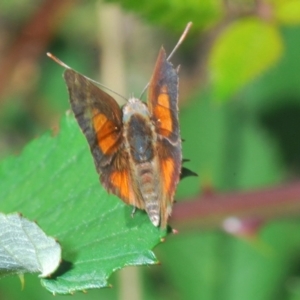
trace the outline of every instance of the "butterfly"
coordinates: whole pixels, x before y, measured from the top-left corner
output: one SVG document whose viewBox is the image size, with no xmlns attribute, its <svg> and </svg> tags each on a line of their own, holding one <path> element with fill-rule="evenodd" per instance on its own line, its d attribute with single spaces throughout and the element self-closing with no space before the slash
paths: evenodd
<svg viewBox="0 0 300 300">
<path fill-rule="evenodd" d="M 97 86 L 93 81 L 70 68 L 52 55 L 48 54 L 54 60 L 65 67 L 64 78 L 68 89 L 71 106 L 78 123 L 88 142 L 94 161 L 96 169 L 100 176 L 100 181 L 107 191 L 116 195 L 126 203 L 140 209 L 145 210 L 154 226 L 166 227 L 168 218 L 171 213 L 175 192 L 180 178 L 182 163 L 181 141 L 178 117 L 178 70 L 169 62 L 165 50 L 161 48 L 157 58 L 151 80 L 148 85 L 148 93 L 147 104 L 134 97 L 129 98 L 126 104 L 121 109 L 115 99 Z M 189 23 L 183 35 L 187 33 Z"/>
</svg>

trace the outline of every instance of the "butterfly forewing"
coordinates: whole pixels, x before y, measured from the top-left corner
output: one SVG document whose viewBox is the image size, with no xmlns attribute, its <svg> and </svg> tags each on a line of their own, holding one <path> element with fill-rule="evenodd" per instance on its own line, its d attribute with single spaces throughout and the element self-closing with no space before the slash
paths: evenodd
<svg viewBox="0 0 300 300">
<path fill-rule="evenodd" d="M 172 142 L 176 143 L 179 137 L 178 108 L 178 75 L 172 64 L 166 59 L 166 52 L 162 47 L 157 59 L 152 77 L 149 85 L 148 98 L 148 105 L 149 109 L 152 114 L 158 133 Z"/>
<path fill-rule="evenodd" d="M 79 124 L 88 141 L 92 154 L 93 154 L 96 166 L 99 173 L 101 172 L 103 167 L 110 163 L 113 157 L 117 152 L 122 141 L 122 113 L 118 105 L 114 99 L 106 93 L 101 90 L 85 77 L 71 69 L 65 70 L 64 77 L 68 88 L 72 109 Z"/>
</svg>

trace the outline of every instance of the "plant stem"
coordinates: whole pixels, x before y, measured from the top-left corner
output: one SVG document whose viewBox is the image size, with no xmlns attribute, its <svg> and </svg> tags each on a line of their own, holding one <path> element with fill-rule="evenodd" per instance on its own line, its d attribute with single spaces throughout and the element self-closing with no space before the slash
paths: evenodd
<svg viewBox="0 0 300 300">
<path fill-rule="evenodd" d="M 171 225 L 176 227 L 193 229 L 206 228 L 214 228 L 222 226 L 223 221 L 229 217 L 236 217 L 242 219 L 249 219 L 254 218 L 266 221 L 279 218 L 295 216 L 299 216 L 300 208 L 300 181 L 296 182 L 259 190 L 246 192 L 233 192 L 221 194 L 217 193 L 207 194 L 175 204 L 171 219 Z"/>
</svg>

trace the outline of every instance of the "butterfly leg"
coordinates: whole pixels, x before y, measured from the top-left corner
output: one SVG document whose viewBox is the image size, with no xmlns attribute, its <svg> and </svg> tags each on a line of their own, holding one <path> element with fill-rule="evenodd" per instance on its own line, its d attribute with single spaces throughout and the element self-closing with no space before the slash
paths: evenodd
<svg viewBox="0 0 300 300">
<path fill-rule="evenodd" d="M 136 207 L 134 206 L 132 211 L 131 214 L 132 219 L 133 218 L 136 211 Z"/>
</svg>

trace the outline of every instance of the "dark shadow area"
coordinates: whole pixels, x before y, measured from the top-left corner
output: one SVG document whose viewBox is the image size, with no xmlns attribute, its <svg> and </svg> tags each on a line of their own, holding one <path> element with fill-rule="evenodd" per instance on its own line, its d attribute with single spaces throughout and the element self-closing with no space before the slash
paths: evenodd
<svg viewBox="0 0 300 300">
<path fill-rule="evenodd" d="M 73 269 L 73 263 L 65 260 L 62 260 L 62 261 L 59 266 L 57 270 L 52 274 L 51 273 L 51 277 L 45 279 L 51 280 L 55 280 L 56 278 L 61 276 L 72 269 Z"/>
<path fill-rule="evenodd" d="M 269 108 L 259 116 L 260 123 L 264 126 L 277 141 L 282 155 L 283 160 L 286 165 L 293 175 L 300 176 L 300 99 L 296 99 L 292 102 L 290 98 L 285 105 L 279 106 L 272 109 Z"/>
</svg>

